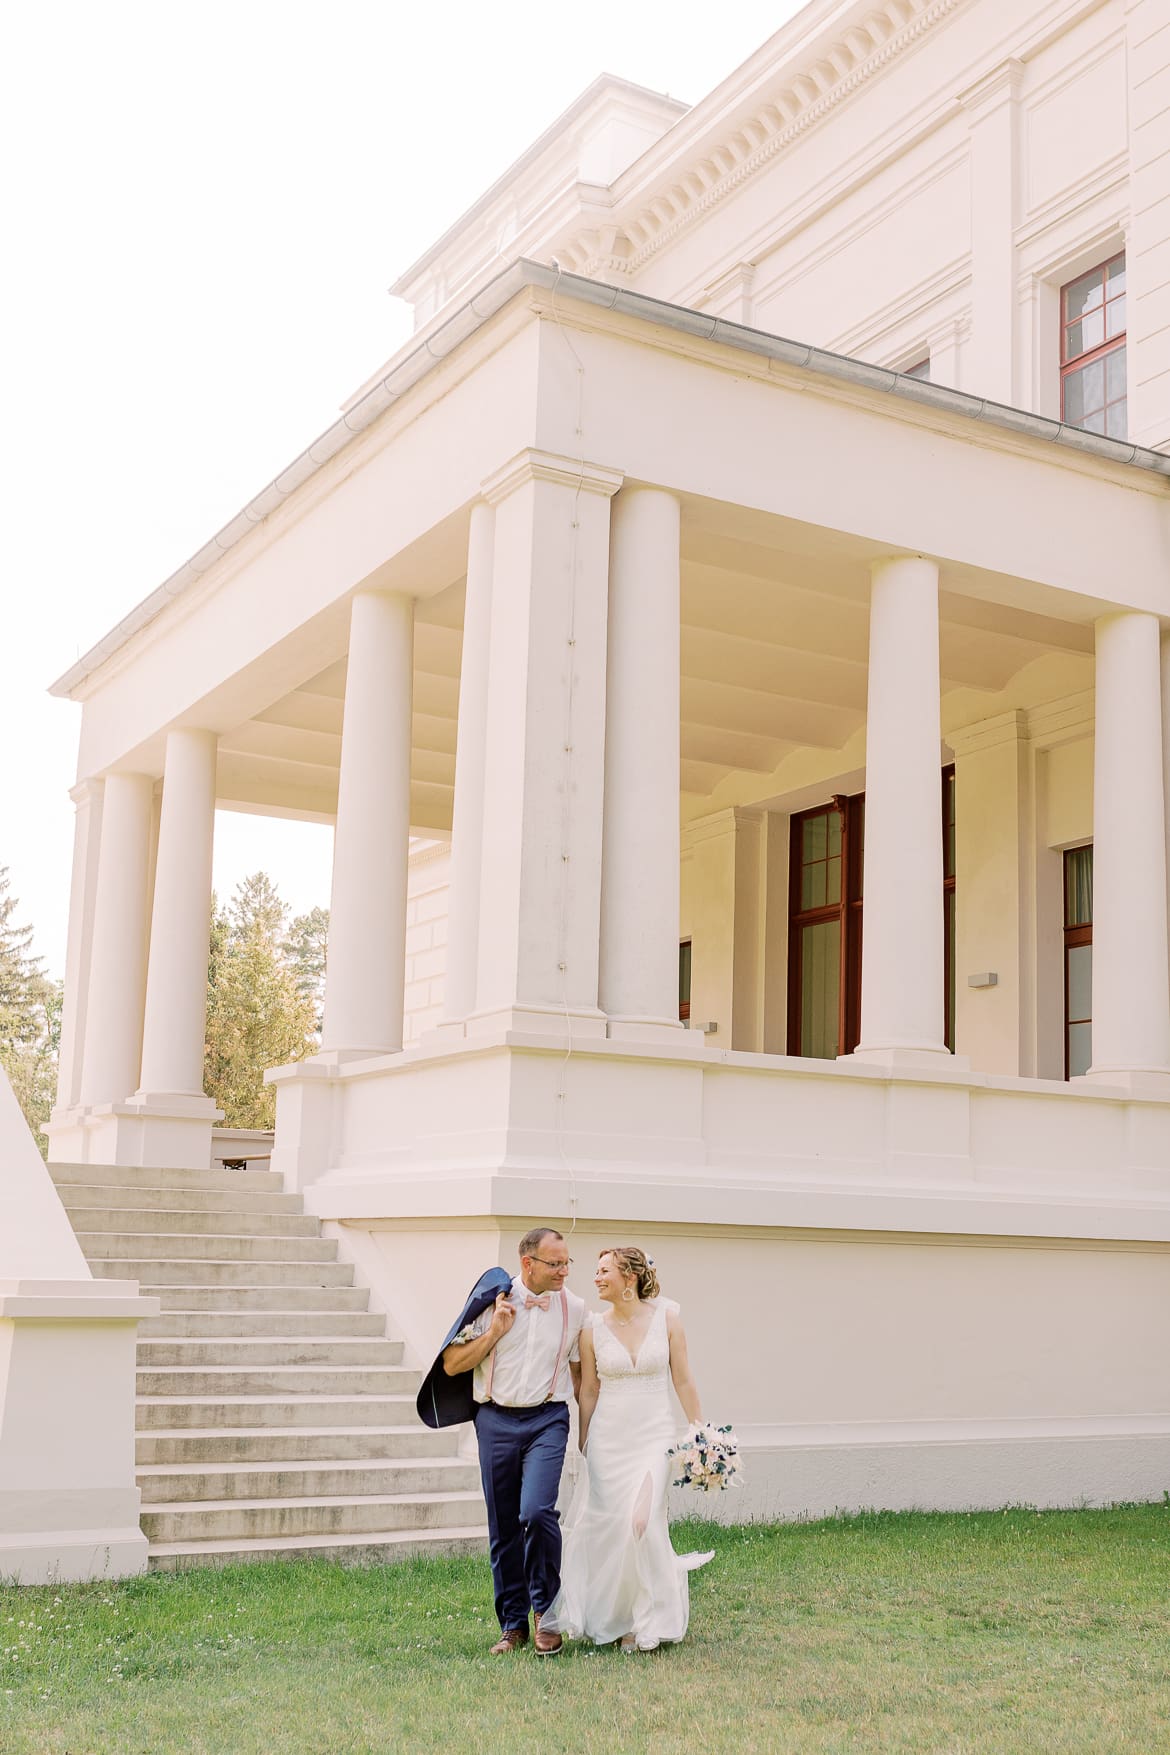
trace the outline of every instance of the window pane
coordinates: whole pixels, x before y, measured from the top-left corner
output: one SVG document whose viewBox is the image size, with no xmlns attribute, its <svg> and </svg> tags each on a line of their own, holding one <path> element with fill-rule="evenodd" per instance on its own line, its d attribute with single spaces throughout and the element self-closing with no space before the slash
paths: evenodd
<svg viewBox="0 0 1170 1755">
<path fill-rule="evenodd" d="M 1079 370 L 1067 374 L 1064 380 L 1064 417 L 1070 424 L 1085 425 L 1088 414 L 1102 409 L 1105 401 L 1104 386 L 1104 361 L 1096 360 Z"/>
<path fill-rule="evenodd" d="M 1071 324 L 1066 331 L 1065 357 L 1070 360 L 1100 345 L 1105 338 L 1105 322 L 1103 312 L 1099 310 L 1088 314 L 1081 321 Z"/>
<path fill-rule="evenodd" d="M 1084 416 L 1078 424 L 1081 430 L 1093 433 L 1104 435 L 1106 427 L 1106 418 L 1104 409 L 1098 409 L 1092 413 Z"/>
<path fill-rule="evenodd" d="M 826 905 L 826 866 L 823 862 L 804 867 L 802 872 L 801 893 L 801 910 Z"/>
<path fill-rule="evenodd" d="M 1104 361 L 1106 376 L 1106 401 L 1112 402 L 1126 396 L 1126 348 L 1120 347 L 1106 355 Z"/>
<path fill-rule="evenodd" d="M 954 1052 L 955 1048 L 956 988 L 955 949 L 956 891 L 950 890 L 945 893 L 944 928 L 945 932 L 947 979 L 946 1008 L 946 1045 Z"/>
<path fill-rule="evenodd" d="M 1124 291 L 1126 284 L 1126 262 L 1123 254 L 1109 264 L 1107 270 L 1107 291 L 1109 296 Z"/>
<path fill-rule="evenodd" d="M 1110 302 L 1106 309 L 1106 335 L 1111 338 L 1125 332 L 1126 324 L 1126 300 L 1124 296 Z"/>
<path fill-rule="evenodd" d="M 841 899 L 841 859 L 838 857 L 828 860 L 826 870 L 826 901 L 831 904 L 839 903 Z"/>
<path fill-rule="evenodd" d="M 1091 845 L 1069 850 L 1064 856 L 1065 876 L 1065 927 L 1092 925 L 1093 913 L 1093 850 Z"/>
<path fill-rule="evenodd" d="M 1125 440 L 1128 436 L 1127 403 L 1124 399 L 1111 405 L 1108 409 L 1106 415 L 1106 432 L 1108 436 Z"/>
<path fill-rule="evenodd" d="M 825 812 L 805 820 L 803 827 L 802 850 L 802 859 L 805 864 L 824 859 L 827 853 L 827 816 Z"/>
<path fill-rule="evenodd" d="M 841 928 L 836 920 L 803 927 L 801 933 L 801 1055 L 834 1059 L 838 1052 Z"/>
<path fill-rule="evenodd" d="M 830 857 L 836 857 L 840 855 L 842 842 L 842 814 L 835 809 L 827 817 L 828 833 L 828 852 Z"/>
<path fill-rule="evenodd" d="M 1096 268 L 1068 285 L 1065 291 L 1065 319 L 1077 318 L 1084 312 L 1100 306 L 1104 297 L 1104 277 L 1100 268 Z"/>
<path fill-rule="evenodd" d="M 1090 1023 L 1081 1023 L 1068 1026 L 1068 1060 L 1070 1077 L 1080 1076 L 1087 1072 L 1090 1065 L 1092 1056 Z"/>
<path fill-rule="evenodd" d="M 689 1008 L 691 989 L 692 947 L 690 941 L 682 941 L 679 948 L 679 997 L 680 1009 L 685 1006 Z"/>
<path fill-rule="evenodd" d="M 1084 1023 L 1092 1018 L 1092 945 L 1081 945 L 1068 948 L 1067 957 L 1067 1017 L 1071 1023 Z"/>
</svg>

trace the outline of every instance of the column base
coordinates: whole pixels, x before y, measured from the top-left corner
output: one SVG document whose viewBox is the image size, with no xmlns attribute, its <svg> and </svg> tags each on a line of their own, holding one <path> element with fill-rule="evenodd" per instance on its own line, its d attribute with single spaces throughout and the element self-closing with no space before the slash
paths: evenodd
<svg viewBox="0 0 1170 1755">
<path fill-rule="evenodd" d="M 1085 1083 L 1094 1087 L 1110 1087 L 1136 1097 L 1170 1100 L 1170 1068 L 1112 1068 L 1091 1066 L 1085 1074 L 1069 1080 L 1070 1085 Z"/>
<path fill-rule="evenodd" d="M 843 1057 L 892 1072 L 926 1069 L 964 1076 L 970 1071 L 969 1057 L 954 1055 L 942 1045 L 908 1043 L 904 1044 L 869 1046 L 861 1043 L 849 1056 Z"/>
<path fill-rule="evenodd" d="M 669 1018 L 628 1017 L 610 1014 L 606 1033 L 609 1041 L 668 1046 L 676 1054 L 701 1054 L 706 1052 L 705 1040 L 701 1032 L 688 1030 L 681 1021 Z"/>
<path fill-rule="evenodd" d="M 213 1126 L 224 1117 L 210 1098 L 183 1094 L 138 1093 L 124 1102 L 83 1106 L 55 1111 L 44 1130 L 49 1140 L 49 1162 L 109 1164 L 157 1168 L 210 1169 Z"/>
<path fill-rule="evenodd" d="M 571 1036 L 575 1040 L 605 1040 L 608 1021 L 605 1014 L 593 1008 L 564 1008 L 556 1006 L 517 1005 L 474 1014 L 466 1020 L 465 1030 L 467 1038 L 508 1034 L 551 1037 L 565 1039 Z"/>
</svg>

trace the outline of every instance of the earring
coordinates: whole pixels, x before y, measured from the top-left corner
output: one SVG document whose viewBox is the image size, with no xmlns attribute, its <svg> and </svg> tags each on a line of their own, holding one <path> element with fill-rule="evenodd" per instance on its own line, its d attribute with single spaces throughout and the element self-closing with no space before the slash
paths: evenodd
<svg viewBox="0 0 1170 1755">
<path fill-rule="evenodd" d="M 632 1301 L 636 1295 L 633 1287 L 625 1287 L 622 1293 L 622 1297 L 624 1301 Z"/>
</svg>

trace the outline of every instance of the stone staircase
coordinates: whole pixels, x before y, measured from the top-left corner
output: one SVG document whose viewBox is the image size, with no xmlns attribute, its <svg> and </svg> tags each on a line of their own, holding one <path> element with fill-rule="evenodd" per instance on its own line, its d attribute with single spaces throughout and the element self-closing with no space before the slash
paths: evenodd
<svg viewBox="0 0 1170 1755">
<path fill-rule="evenodd" d="M 456 1455 L 456 1434 L 425 1429 L 413 1408 L 421 1374 L 402 1364 L 402 1342 L 387 1339 L 384 1318 L 368 1311 L 368 1292 L 354 1286 L 354 1268 L 338 1261 L 338 1249 L 271 1171 L 154 1170 L 92 1165 L 53 1165 L 51 1172 L 94 1276 L 137 1280 L 162 1310 L 139 1327 L 136 1456 L 152 1569 L 311 1553 L 352 1563 L 481 1550 L 488 1536 L 476 1465 Z"/>
</svg>

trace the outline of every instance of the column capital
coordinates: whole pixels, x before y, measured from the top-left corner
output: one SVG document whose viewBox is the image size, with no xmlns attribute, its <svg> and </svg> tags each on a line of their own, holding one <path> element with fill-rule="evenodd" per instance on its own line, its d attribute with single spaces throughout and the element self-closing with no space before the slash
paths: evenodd
<svg viewBox="0 0 1170 1755">
<path fill-rule="evenodd" d="M 590 462 L 527 447 L 482 482 L 481 491 L 486 502 L 493 507 L 530 481 L 541 480 L 610 498 L 620 489 L 624 480 L 623 472 Z"/>
<path fill-rule="evenodd" d="M 1006 100 L 1013 99 L 1018 93 L 1024 73 L 1024 63 L 1017 58 L 1008 57 L 972 86 L 958 94 L 959 102 L 976 120 Z"/>
<path fill-rule="evenodd" d="M 69 788 L 69 796 L 75 806 L 79 808 L 92 802 L 94 798 L 100 795 L 104 785 L 104 780 L 100 777 L 92 776 L 80 780 L 73 786 Z"/>
</svg>

